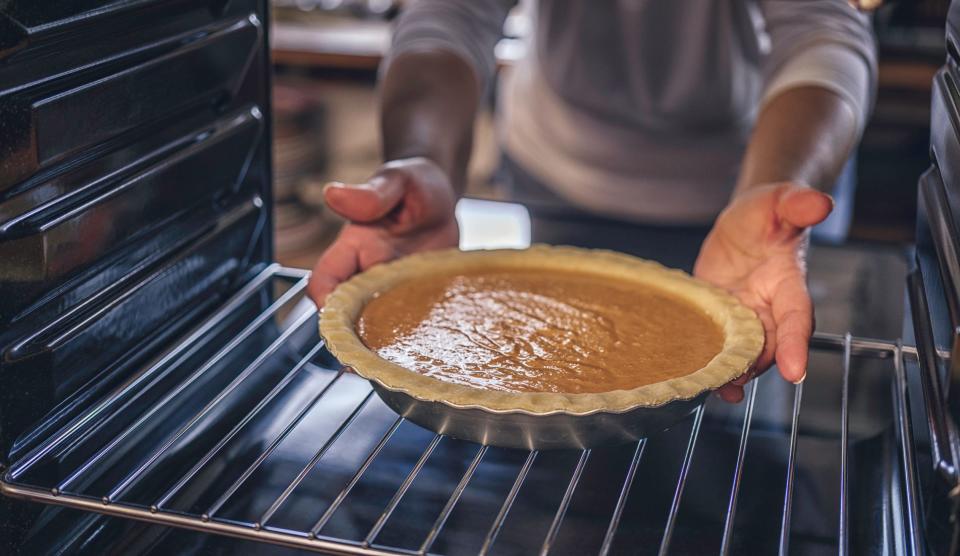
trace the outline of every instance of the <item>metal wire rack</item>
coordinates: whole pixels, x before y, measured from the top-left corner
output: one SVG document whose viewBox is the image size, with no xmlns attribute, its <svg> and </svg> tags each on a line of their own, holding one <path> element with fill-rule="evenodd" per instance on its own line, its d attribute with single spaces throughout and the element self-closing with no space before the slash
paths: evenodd
<svg viewBox="0 0 960 556">
<path fill-rule="evenodd" d="M 851 396 L 851 371 L 861 359 L 885 359 L 893 373 L 901 465 L 910 479 L 915 465 L 903 362 L 917 352 L 898 343 L 828 334 L 815 335 L 813 349 L 842 372 L 839 431 L 803 426 L 804 385 L 790 386 L 771 374 L 751 383 L 745 403 L 732 407 L 712 398 L 684 423 L 632 445 L 601 450 L 526 452 L 481 446 L 430 433 L 389 412 L 365 381 L 340 369 L 315 335 L 315 310 L 302 300 L 307 273 L 274 266 L 263 272 L 170 350 L 159 355 L 136 375 L 4 471 L 0 488 L 5 495 L 178 527 L 339 554 L 554 553 L 568 554 L 656 552 L 660 554 L 787 552 L 803 544 L 851 553 Z M 908 479 L 905 496 L 912 518 L 918 516 L 916 484 Z M 813 469 L 835 455 L 825 488 Z M 923 553 L 915 533 L 906 549 Z M 752 534 L 759 526 L 779 533 L 765 537 Z"/>
</svg>

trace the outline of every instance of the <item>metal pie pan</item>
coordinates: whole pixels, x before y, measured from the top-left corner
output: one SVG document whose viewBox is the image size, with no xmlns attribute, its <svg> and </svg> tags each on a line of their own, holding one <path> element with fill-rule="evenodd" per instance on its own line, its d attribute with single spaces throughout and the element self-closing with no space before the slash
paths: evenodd
<svg viewBox="0 0 960 556">
<path fill-rule="evenodd" d="M 469 251 L 443 250 L 420 253 L 375 266 L 340 284 L 327 298 L 320 317 L 320 331 L 331 353 L 344 365 L 371 381 L 385 403 L 408 420 L 442 434 L 490 445 L 529 449 L 584 448 L 635 441 L 667 428 L 700 407 L 708 393 L 748 371 L 763 347 L 763 328 L 756 314 L 727 292 L 663 265 L 614 252 L 551 246 L 535 246 L 525 250 Z M 683 298 L 711 316 L 724 332 L 723 349 L 701 368 L 690 373 L 630 389 L 577 393 L 548 392 L 516 392 L 481 388 L 438 379 L 383 358 L 361 340 L 355 326 L 368 300 L 404 282 L 445 273 L 454 274 L 492 267 L 542 272 L 583 272 L 605 279 L 625 280 L 664 291 Z"/>
<path fill-rule="evenodd" d="M 664 430 L 683 419 L 702 405 L 710 391 L 706 391 L 689 400 L 676 400 L 657 407 L 638 407 L 622 412 L 599 411 L 582 415 L 560 412 L 539 415 L 521 411 L 496 411 L 478 407 L 460 408 L 441 401 L 420 400 L 402 391 L 391 390 L 372 379 L 371 384 L 384 403 L 404 418 L 429 430 L 452 437 L 487 445 L 528 450 L 583 449 L 633 442 Z"/>
</svg>

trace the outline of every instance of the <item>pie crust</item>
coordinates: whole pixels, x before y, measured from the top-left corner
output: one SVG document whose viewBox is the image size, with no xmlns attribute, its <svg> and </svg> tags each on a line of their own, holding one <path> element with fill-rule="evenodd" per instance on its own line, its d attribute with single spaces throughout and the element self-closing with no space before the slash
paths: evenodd
<svg viewBox="0 0 960 556">
<path fill-rule="evenodd" d="M 716 389 L 745 373 L 761 352 L 764 341 L 763 327 L 756 315 L 732 296 L 681 271 L 667 268 L 658 263 L 611 251 L 537 245 L 525 250 L 461 251 L 454 249 L 425 252 L 373 267 L 341 284 L 328 297 L 320 317 L 320 332 L 329 350 L 342 364 L 351 368 L 359 375 L 389 390 L 402 392 L 420 401 L 441 403 L 458 408 L 477 408 L 495 412 L 518 412 L 539 415 L 558 413 L 585 415 L 600 412 L 624 412 L 641 407 L 658 407 L 675 400 L 690 400 L 708 390 Z M 665 291 L 689 301 L 713 319 L 724 334 L 723 348 L 704 367 L 689 374 L 630 389 L 595 393 L 519 392 L 490 390 L 443 381 L 408 369 L 384 359 L 364 345 L 357 333 L 355 324 L 368 300 L 401 282 L 426 276 L 474 271 L 486 268 L 576 272 L 638 283 Z"/>
</svg>

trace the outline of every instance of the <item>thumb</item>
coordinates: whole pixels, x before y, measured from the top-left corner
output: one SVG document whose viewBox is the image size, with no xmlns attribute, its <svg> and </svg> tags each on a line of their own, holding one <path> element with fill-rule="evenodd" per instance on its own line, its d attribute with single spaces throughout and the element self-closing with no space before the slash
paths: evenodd
<svg viewBox="0 0 960 556">
<path fill-rule="evenodd" d="M 781 220 L 792 226 L 799 228 L 806 228 L 818 224 L 827 218 L 833 209 L 834 203 L 832 197 L 817 190 L 802 186 L 791 186 L 781 194 L 777 204 L 777 214 Z"/>
<path fill-rule="evenodd" d="M 375 221 L 385 216 L 396 207 L 403 197 L 406 177 L 400 171 L 376 175 L 365 183 L 355 184 L 347 184 L 339 182 L 332 182 L 327 184 L 324 189 L 324 198 L 328 207 L 338 214 L 353 222 L 365 223 Z"/>
</svg>

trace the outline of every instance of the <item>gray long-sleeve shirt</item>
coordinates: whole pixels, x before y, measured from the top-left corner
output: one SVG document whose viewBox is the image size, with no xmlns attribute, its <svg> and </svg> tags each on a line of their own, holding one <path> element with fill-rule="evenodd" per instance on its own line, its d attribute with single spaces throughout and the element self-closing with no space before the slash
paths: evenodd
<svg viewBox="0 0 960 556">
<path fill-rule="evenodd" d="M 526 56 L 504 77 L 499 97 L 499 134 L 506 153 L 570 203 L 598 213 L 644 221 L 693 224 L 710 222 L 728 201 L 756 115 L 765 102 L 787 89 L 807 85 L 823 86 L 846 98 L 858 116 L 858 135 L 869 113 L 876 72 L 876 53 L 868 20 L 840 0 L 533 0 L 534 34 Z M 501 36 L 504 18 L 514 2 L 502 0 L 421 0 L 410 3 L 397 23 L 390 55 L 428 47 L 456 52 L 472 65 L 485 88 L 495 72 L 494 46 Z"/>
</svg>

